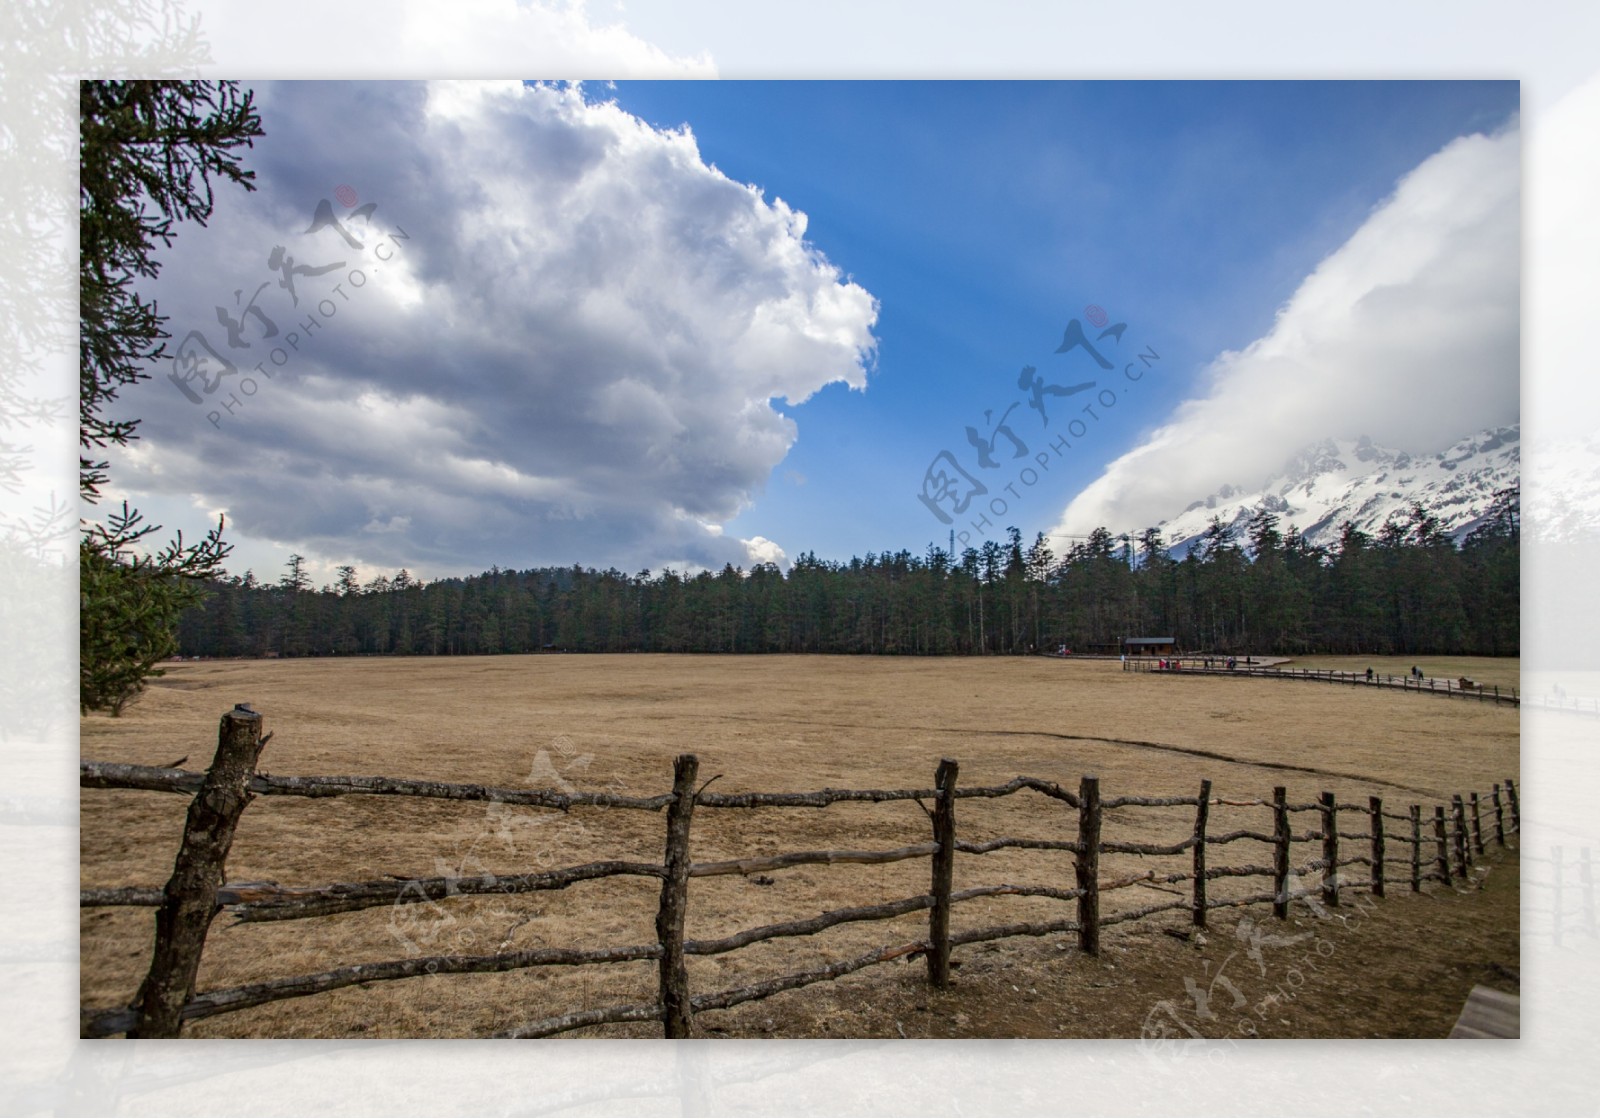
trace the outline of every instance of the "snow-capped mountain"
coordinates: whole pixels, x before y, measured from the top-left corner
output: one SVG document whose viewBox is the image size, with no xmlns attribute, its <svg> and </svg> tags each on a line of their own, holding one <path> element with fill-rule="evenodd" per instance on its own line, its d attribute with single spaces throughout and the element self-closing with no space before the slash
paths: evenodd
<svg viewBox="0 0 1600 1119">
<path fill-rule="evenodd" d="M 1527 537 L 1541 542 L 1592 545 L 1600 539 L 1600 435 L 1587 438 L 1534 442 L 1529 449 L 1529 460 L 1534 472 L 1524 504 Z"/>
<path fill-rule="evenodd" d="M 1312 545 L 1335 545 L 1345 520 L 1374 536 L 1391 516 L 1404 520 L 1414 501 L 1424 504 L 1456 539 L 1461 539 L 1483 520 L 1497 491 L 1520 483 L 1520 424 L 1480 432 L 1435 455 L 1419 455 L 1378 447 L 1365 437 L 1355 440 L 1324 440 L 1297 454 L 1279 473 L 1256 487 L 1226 485 L 1159 526 L 1175 558 L 1183 558 L 1216 516 L 1234 528 L 1234 539 L 1243 545 L 1246 523 L 1259 508 L 1277 513 L 1281 531 L 1297 526 Z"/>
</svg>

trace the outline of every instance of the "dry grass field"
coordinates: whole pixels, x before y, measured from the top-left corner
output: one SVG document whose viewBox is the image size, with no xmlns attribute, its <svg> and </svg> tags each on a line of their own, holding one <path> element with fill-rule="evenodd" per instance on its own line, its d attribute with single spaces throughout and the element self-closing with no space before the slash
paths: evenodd
<svg viewBox="0 0 1600 1119">
<path fill-rule="evenodd" d="M 1346 802 L 1378 794 L 1396 808 L 1518 777 L 1518 711 L 1439 697 L 1298 683 L 1122 673 L 1114 661 L 622 655 L 212 662 L 177 665 L 122 717 L 82 719 L 83 758 L 204 769 L 214 748 L 217 719 L 237 702 L 252 702 L 273 734 L 260 765 L 269 774 L 364 774 L 653 795 L 670 789 L 672 757 L 691 751 L 718 792 L 929 786 L 941 756 L 959 760 L 961 785 L 999 783 L 1024 773 L 1075 788 L 1081 773 L 1099 774 L 1103 795 L 1192 795 L 1205 777 L 1222 798 L 1265 798 L 1278 783 L 1298 802 L 1330 789 Z M 1084 959 L 1059 936 L 957 950 L 957 989 L 930 998 L 919 964 L 890 963 L 847 979 L 696 1019 L 712 1036 L 1135 1036 L 1155 1000 L 1184 997 L 1185 978 L 1222 966 L 1242 911 L 1218 910 L 1209 944 L 1186 944 L 1161 933 L 1187 921 L 1182 912 L 1106 931 L 1102 961 Z M 567 815 L 533 809 L 388 797 L 260 798 L 245 812 L 228 866 L 229 880 L 305 885 L 400 876 L 526 872 L 604 858 L 660 859 L 664 820 L 658 813 L 580 808 Z M 658 885 L 652 878 L 612 878 L 551 892 L 362 911 L 307 921 L 212 926 L 199 990 L 410 955 L 651 943 Z M 654 963 L 374 983 L 191 1023 L 185 1035 L 266 1037 L 479 1036 L 574 1008 L 653 1000 Z M 1380 937 L 1401 985 L 1423 973 L 1429 944 L 1457 952 L 1438 966 L 1457 980 L 1385 1010 L 1392 1036 L 1440 1036 L 1488 956 L 1516 965 L 1515 858 L 1464 894 L 1388 899 Z M 876 866 L 802 866 L 760 878 L 730 876 L 692 881 L 687 932 L 692 939 L 925 892 L 927 861 Z M 914 802 L 807 809 L 698 810 L 691 843 L 695 861 L 820 848 L 889 848 L 928 840 L 928 822 Z M 82 793 L 81 876 L 83 886 L 160 885 L 169 873 L 188 798 L 154 793 L 91 791 Z M 689 960 L 692 990 L 721 989 L 922 936 L 925 913 Z M 81 919 L 81 1002 L 91 1007 L 129 1000 L 149 960 L 151 910 L 88 909 Z M 960 836 L 1075 838 L 1076 812 L 1026 791 L 1000 801 L 959 801 Z M 957 858 L 955 884 L 1073 884 L 1070 854 L 1011 850 Z M 1103 838 L 1171 843 L 1190 831 L 1192 808 L 1109 810 Z M 957 905 L 954 929 L 1072 915 L 1065 902 L 999 896 Z M 1348 990 L 1326 1014 L 1304 1005 L 1272 1027 L 1289 1036 L 1367 1036 L 1373 1017 L 1351 1016 Z M 1187 860 L 1105 855 L 1102 877 L 1186 868 Z M 1264 808 L 1216 808 L 1210 830 L 1271 829 Z M 1269 848 L 1246 842 L 1212 849 L 1210 864 L 1271 862 Z M 1170 897 L 1143 885 L 1106 895 L 1103 915 Z M 1266 881 L 1214 882 L 1212 897 L 1262 891 Z M 648 1024 L 587 1030 L 601 1036 L 660 1036 Z M 1461 670 L 1487 680 L 1510 666 L 1483 662 Z"/>
</svg>

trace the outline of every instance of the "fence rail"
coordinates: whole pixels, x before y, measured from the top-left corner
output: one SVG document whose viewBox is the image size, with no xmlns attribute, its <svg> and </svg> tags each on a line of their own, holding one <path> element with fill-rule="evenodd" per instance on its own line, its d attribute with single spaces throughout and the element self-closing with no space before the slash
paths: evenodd
<svg viewBox="0 0 1600 1119">
<path fill-rule="evenodd" d="M 1226 657 L 1174 657 L 1166 658 L 1128 657 L 1122 663 L 1123 671 L 1170 674 L 1313 681 L 1354 687 L 1374 687 L 1475 700 L 1500 705 L 1520 706 L 1523 701 L 1515 688 L 1502 693 L 1498 685 L 1482 685 L 1465 678 L 1439 678 L 1308 668 L 1286 668 L 1280 665 L 1265 666 L 1236 663 L 1230 666 Z M 1595 701 L 1594 713 L 1600 716 L 1600 701 Z M 1567 710 L 1580 710 L 1575 705 Z"/>
<path fill-rule="evenodd" d="M 1549 695 L 1523 698 L 1523 705 L 1546 711 L 1600 718 L 1600 698 L 1584 696 L 1578 697 L 1568 697 L 1564 693 L 1557 695 Z"/>
<path fill-rule="evenodd" d="M 1521 828 L 1515 782 L 1494 785 L 1487 807 L 1476 792 L 1432 809 L 1433 835 L 1423 835 L 1421 804 L 1403 814 L 1385 811 L 1380 797 L 1343 805 L 1328 791 L 1315 802 L 1290 804 L 1283 786 L 1268 800 L 1218 798 L 1207 779 L 1193 797 L 1102 796 L 1098 777 L 1084 775 L 1075 794 L 1048 780 L 1020 776 L 1001 785 L 960 787 L 958 761 L 942 760 L 928 789 L 712 794 L 699 782 L 695 755 L 676 758 L 672 792 L 652 797 L 514 789 L 376 777 L 278 777 L 254 772 L 265 742 L 261 715 L 241 705 L 222 717 L 216 758 L 207 772 L 82 761 L 80 786 L 189 794 L 193 797 L 172 877 L 165 886 L 88 887 L 79 893 L 82 907 L 143 906 L 158 910 L 152 963 L 135 999 L 128 1006 L 80 1009 L 81 1036 L 176 1037 L 188 1022 L 356 985 L 430 976 L 657 961 L 659 994 L 655 1002 L 580 1009 L 501 1030 L 493 1036 L 533 1038 L 604 1024 L 660 1020 L 666 1037 L 689 1037 L 696 1014 L 726 1008 L 851 974 L 891 960 L 922 955 L 933 988 L 949 986 L 953 948 L 994 940 L 1072 933 L 1084 954 L 1098 955 L 1102 929 L 1182 909 L 1199 928 L 1217 908 L 1270 903 L 1281 920 L 1295 898 L 1319 896 L 1323 905 L 1338 906 L 1341 888 L 1386 893 L 1389 866 L 1407 868 L 1413 893 L 1430 880 L 1449 885 L 1486 851 L 1483 818 L 1492 816 L 1494 845 Z M 260 882 L 226 883 L 224 869 L 238 819 L 256 795 L 335 796 L 357 794 L 486 801 L 565 811 L 582 804 L 666 813 L 662 862 L 606 860 L 535 873 L 381 880 L 295 887 Z M 577 882 L 636 875 L 661 881 L 653 943 L 593 948 L 544 948 L 473 956 L 454 954 L 367 963 L 196 993 L 195 982 L 209 924 L 222 911 L 243 922 L 307 919 L 383 905 L 406 905 L 464 895 L 562 890 Z M 706 940 L 686 936 L 692 880 L 807 865 L 882 864 L 929 859 L 929 890 L 911 897 L 843 907 Z M 932 840 L 884 850 L 810 850 L 697 863 L 690 859 L 690 836 L 698 809 L 819 808 L 848 801 L 905 801 L 920 803 L 932 828 Z M 844 926 L 892 919 L 927 911 L 926 937 L 880 947 L 812 969 L 715 992 L 691 993 L 685 961 Z M 1026 791 L 1058 800 L 1076 812 L 1075 838 L 999 836 L 979 842 L 958 837 L 956 808 L 962 800 L 1000 798 Z M 1074 887 L 1008 882 L 953 888 L 955 857 L 1009 849 L 1063 851 L 1074 857 Z M 1073 916 L 952 931 L 954 909 L 967 901 L 1002 896 L 1034 897 L 1073 905 Z M 1192 830 L 1172 843 L 1138 843 L 1102 837 L 1108 808 L 1194 808 Z M 1190 871 L 1101 877 L 1101 854 L 1180 856 L 1193 858 Z M 1101 916 L 1100 899 L 1123 888 L 1185 885 L 1178 898 Z M 1210 810 L 1217 806 L 1269 809 L 1270 829 L 1210 833 Z M 1209 849 L 1241 841 L 1272 847 L 1272 864 L 1208 865 Z M 1208 897 L 1209 882 L 1248 878 L 1272 879 L 1272 891 L 1221 899 Z M 1363 813 L 1369 830 L 1347 830 L 1338 823 L 1340 811 Z M 1321 856 L 1293 866 L 1295 844 L 1315 843 Z M 1316 812 L 1318 827 L 1296 833 L 1290 818 Z M 1406 859 L 1386 856 L 1388 841 L 1409 849 Z M 1360 881 L 1338 872 L 1349 865 L 1369 868 Z M 1409 832 L 1386 832 L 1385 819 L 1410 823 Z M 1320 872 L 1318 885 L 1302 889 L 1294 880 Z M 1340 854 L 1344 842 L 1366 844 L 1365 853 Z"/>
</svg>

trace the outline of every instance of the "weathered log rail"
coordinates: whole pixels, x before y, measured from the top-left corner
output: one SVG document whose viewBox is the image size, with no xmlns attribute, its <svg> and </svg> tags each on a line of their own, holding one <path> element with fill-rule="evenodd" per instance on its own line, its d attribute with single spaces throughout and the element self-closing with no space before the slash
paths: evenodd
<svg viewBox="0 0 1600 1119">
<path fill-rule="evenodd" d="M 1422 805 L 1391 813 L 1375 795 L 1366 804 L 1340 803 L 1327 791 L 1314 802 L 1290 803 L 1282 786 L 1270 800 L 1219 798 L 1205 780 L 1195 796 L 1102 796 L 1098 779 L 1085 775 L 1074 793 L 1051 781 L 1022 775 L 1000 785 L 960 787 L 956 761 L 941 760 L 932 788 L 717 794 L 697 783 L 698 762 L 689 754 L 675 760 L 673 792 L 651 797 L 509 788 L 380 777 L 284 777 L 254 772 L 265 741 L 259 715 L 242 706 L 224 717 L 216 759 L 207 772 L 82 761 L 80 787 L 186 794 L 193 798 L 174 874 L 166 886 L 86 887 L 79 892 L 81 907 L 146 906 L 160 912 L 150 972 L 130 1006 L 80 1010 L 81 1036 L 179 1037 L 183 1023 L 354 986 L 431 976 L 656 961 L 660 988 L 655 1002 L 580 1009 L 505 1029 L 493 1036 L 532 1039 L 604 1024 L 660 1021 L 666 1037 L 691 1037 L 695 1016 L 831 980 L 889 961 L 922 955 L 935 988 L 949 984 L 954 948 L 1006 938 L 1074 934 L 1081 952 L 1097 956 L 1103 929 L 1181 910 L 1200 928 L 1215 909 L 1270 903 L 1280 920 L 1299 897 L 1339 906 L 1341 888 L 1386 893 L 1388 866 L 1403 868 L 1415 893 L 1431 880 L 1450 886 L 1487 850 L 1521 828 L 1515 782 L 1495 785 L 1487 803 L 1475 792 L 1432 807 L 1433 835 L 1424 834 Z M 254 796 L 368 795 L 492 802 L 567 812 L 578 806 L 666 812 L 666 843 L 661 863 L 614 859 L 544 871 L 284 886 L 271 882 L 225 882 L 223 869 L 233 831 Z M 479 895 L 562 890 L 578 883 L 622 876 L 650 877 L 661 883 L 653 943 L 597 948 L 544 948 L 479 955 L 435 955 L 360 964 L 196 993 L 194 985 L 208 926 L 222 912 L 241 922 L 308 919 L 380 906 L 402 906 Z M 914 859 L 931 860 L 929 891 L 896 900 L 849 906 L 707 939 L 686 936 L 691 881 L 813 865 L 881 865 Z M 884 850 L 808 850 L 696 863 L 689 856 L 696 810 L 823 808 L 842 803 L 916 801 L 929 818 L 933 839 Z M 685 961 L 845 926 L 898 918 L 927 911 L 926 937 L 881 947 L 822 966 L 716 992 L 691 993 Z M 1076 814 L 1075 838 L 1005 836 L 972 841 L 957 836 L 956 805 L 963 800 L 1000 798 L 1026 791 L 1057 800 Z M 955 855 L 979 856 L 1002 850 L 1058 851 L 1073 856 L 1072 887 L 1011 882 L 954 888 Z M 1073 904 L 1074 916 L 952 930 L 955 907 L 978 898 L 1028 897 Z M 1170 844 L 1104 838 L 1107 811 L 1193 808 L 1191 831 Z M 1100 855 L 1175 857 L 1190 854 L 1192 869 L 1101 877 Z M 1271 827 L 1210 833 L 1210 811 L 1219 806 L 1268 809 Z M 1272 848 L 1272 864 L 1208 865 L 1208 849 L 1241 842 Z M 1101 898 L 1133 887 L 1167 891 L 1177 897 L 1101 915 Z M 1211 881 L 1271 878 L 1272 890 L 1233 898 L 1208 896 Z M 1316 843 L 1321 857 L 1293 865 L 1293 846 Z M 1319 827 L 1295 832 L 1291 817 L 1316 812 Z M 1346 830 L 1340 813 L 1360 812 L 1368 830 Z M 1340 854 L 1341 841 L 1365 845 L 1365 853 Z M 1352 865 L 1369 868 L 1360 880 L 1339 872 Z M 1408 853 L 1399 859 L 1386 854 L 1390 842 Z M 1409 831 L 1390 832 L 1385 821 L 1409 824 Z"/>
<path fill-rule="evenodd" d="M 1520 707 L 1523 700 L 1516 688 L 1502 693 L 1498 685 L 1483 685 L 1464 679 L 1406 676 L 1327 669 L 1287 668 L 1281 665 L 1260 665 L 1238 664 L 1228 668 L 1223 657 L 1126 658 L 1122 664 L 1123 671 L 1184 675 L 1194 675 L 1310 681 L 1357 687 L 1374 687 L 1474 700 Z M 1583 711 L 1576 700 L 1571 707 L 1562 703 L 1529 701 L 1556 710 Z M 1593 713 L 1600 716 L 1600 699 L 1593 702 Z"/>
</svg>

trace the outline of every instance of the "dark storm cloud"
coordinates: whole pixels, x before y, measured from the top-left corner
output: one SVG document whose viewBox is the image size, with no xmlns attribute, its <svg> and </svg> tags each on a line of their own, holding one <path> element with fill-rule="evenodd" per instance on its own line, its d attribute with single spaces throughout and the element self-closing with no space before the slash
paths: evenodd
<svg viewBox="0 0 1600 1119">
<path fill-rule="evenodd" d="M 227 510 L 237 531 L 336 558 L 452 569 L 578 561 L 634 567 L 688 562 L 711 566 L 778 555 L 769 542 L 726 539 L 718 527 L 750 502 L 796 437 L 795 423 L 770 407 L 774 398 L 798 403 L 833 381 L 864 388 L 877 303 L 805 242 L 805 215 L 705 165 L 690 134 L 658 131 L 577 89 L 498 84 L 283 83 L 260 90 L 266 136 L 250 161 L 260 174 L 258 193 L 223 192 L 212 227 L 183 231 L 156 292 L 178 343 L 194 328 L 239 372 L 188 383 L 201 402 L 190 403 L 161 370 L 131 401 L 144 419 L 142 443 L 119 474 L 134 491 L 188 495 L 202 507 Z M 276 247 L 306 270 L 293 276 L 297 306 L 268 261 Z M 344 228 L 308 229 L 321 201 Z M 218 320 L 218 305 L 240 324 L 237 349 Z M 243 313 L 254 294 L 265 318 Z"/>
</svg>

